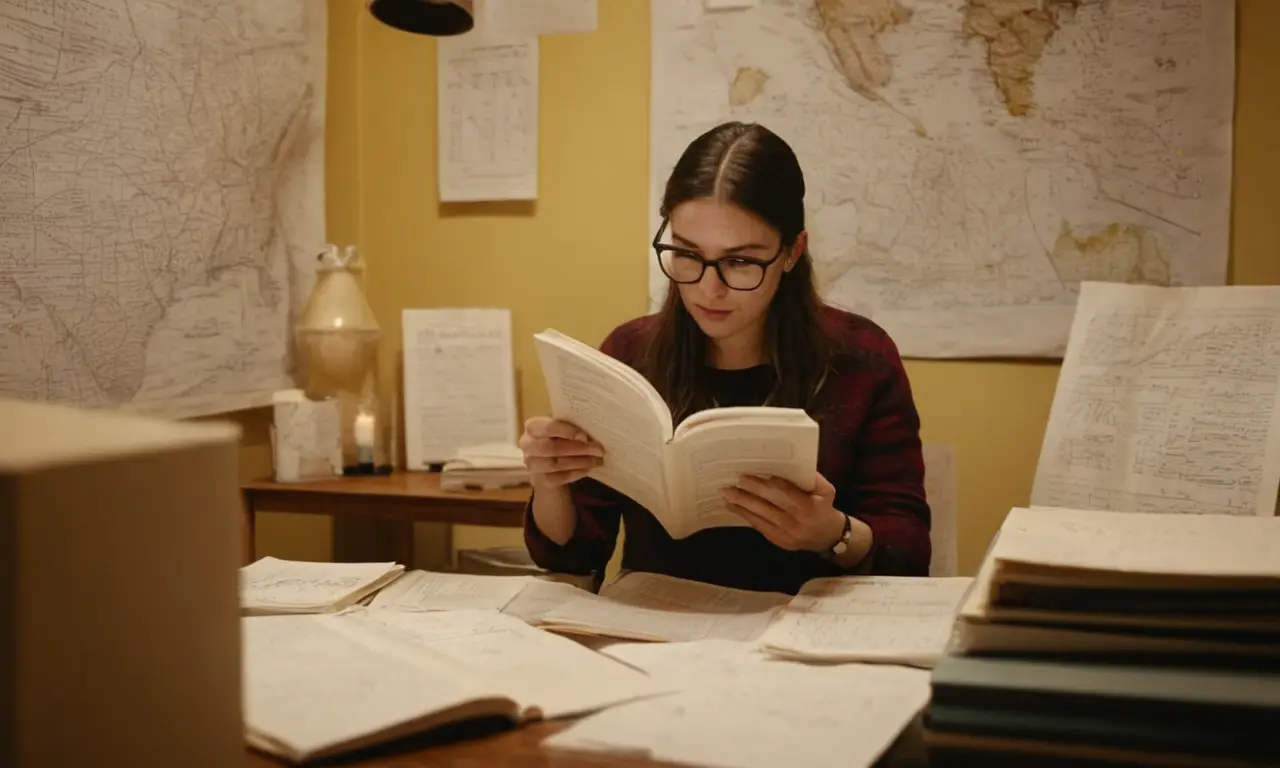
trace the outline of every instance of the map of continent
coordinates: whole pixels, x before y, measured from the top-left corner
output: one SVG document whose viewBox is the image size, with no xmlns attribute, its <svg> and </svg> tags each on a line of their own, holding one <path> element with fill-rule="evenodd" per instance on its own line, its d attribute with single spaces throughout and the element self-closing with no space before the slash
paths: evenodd
<svg viewBox="0 0 1280 768">
<path fill-rule="evenodd" d="M 1224 284 L 1227 266 L 1234 73 L 1234 3 L 1207 0 L 761 0 L 744 8 L 705 11 L 700 0 L 652 3 L 651 186 L 653 228 L 658 226 L 657 202 L 675 160 L 692 138 L 726 120 L 760 122 L 794 147 L 807 177 L 807 225 L 821 289 L 827 302 L 866 315 L 890 332 L 904 355 L 915 357 L 1062 357 L 1081 281 L 1125 282 L 1164 286 Z M 650 307 L 659 306 L 669 286 L 650 252 Z"/>
<path fill-rule="evenodd" d="M 268 404 L 273 391 L 293 386 L 292 321 L 309 291 L 315 256 L 324 246 L 323 177 L 325 3 L 306 0 L 67 0 L 0 4 L 0 396 L 143 411 L 178 419 Z"/>
</svg>

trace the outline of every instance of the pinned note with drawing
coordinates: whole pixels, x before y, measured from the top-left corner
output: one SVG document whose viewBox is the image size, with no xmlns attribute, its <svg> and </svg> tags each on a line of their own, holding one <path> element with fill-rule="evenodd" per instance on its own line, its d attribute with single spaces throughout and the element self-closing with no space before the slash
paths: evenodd
<svg viewBox="0 0 1280 768">
<path fill-rule="evenodd" d="M 1040 455 L 1031 496 L 1031 505 L 1131 512 L 1170 512 L 1274 516 L 1280 480 L 1280 286 L 1183 287 L 1175 288 L 1085 282 L 1082 287 Z"/>
<path fill-rule="evenodd" d="M 405 444 L 407 467 L 415 471 L 452 460 L 464 448 L 494 443 L 514 444 L 518 430 L 510 311 L 506 309 L 458 308 L 403 310 Z"/>
<path fill-rule="evenodd" d="M 499 37 L 478 31 L 469 34 L 438 39 L 438 183 L 441 202 L 465 202 L 495 200 L 531 200 L 537 198 L 538 94 L 538 38 Z"/>
</svg>

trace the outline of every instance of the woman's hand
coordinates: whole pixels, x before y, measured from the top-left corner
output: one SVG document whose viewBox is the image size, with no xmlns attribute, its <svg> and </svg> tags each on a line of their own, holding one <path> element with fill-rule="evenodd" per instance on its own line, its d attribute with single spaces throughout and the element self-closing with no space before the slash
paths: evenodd
<svg viewBox="0 0 1280 768">
<path fill-rule="evenodd" d="M 835 489 L 822 475 L 818 474 L 813 492 L 806 492 L 782 478 L 762 478 L 745 475 L 741 477 L 737 485 L 723 490 L 723 496 L 730 508 L 773 543 L 784 550 L 825 552 L 840 540 L 845 524 L 845 515 L 834 508 Z"/>
<path fill-rule="evenodd" d="M 535 489 L 557 488 L 583 478 L 589 471 L 602 463 L 604 454 L 603 448 L 573 424 L 545 417 L 536 417 L 526 421 L 524 432 L 518 444 L 523 454 L 524 463 L 530 474 L 530 481 Z"/>
</svg>

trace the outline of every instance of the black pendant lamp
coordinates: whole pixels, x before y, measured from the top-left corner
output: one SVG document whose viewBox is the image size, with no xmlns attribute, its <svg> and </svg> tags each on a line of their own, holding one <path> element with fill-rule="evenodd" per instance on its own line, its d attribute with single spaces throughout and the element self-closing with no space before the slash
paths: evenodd
<svg viewBox="0 0 1280 768">
<path fill-rule="evenodd" d="M 474 26 L 473 0 L 367 0 L 368 7 L 372 15 L 386 25 L 410 33 L 434 36 L 450 36 L 462 34 L 471 30 Z"/>
</svg>

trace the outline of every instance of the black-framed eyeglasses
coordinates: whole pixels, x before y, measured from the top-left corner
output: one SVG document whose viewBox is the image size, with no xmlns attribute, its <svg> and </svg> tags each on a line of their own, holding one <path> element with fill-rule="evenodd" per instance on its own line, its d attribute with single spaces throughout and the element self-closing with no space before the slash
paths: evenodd
<svg viewBox="0 0 1280 768">
<path fill-rule="evenodd" d="M 714 268 L 721 282 L 732 290 L 753 291 L 763 284 L 768 267 L 779 259 L 786 246 L 782 243 L 773 257 L 767 260 L 756 259 L 742 256 L 726 256 L 716 259 L 707 259 L 697 253 L 685 248 L 660 242 L 669 224 L 669 219 L 665 217 L 653 240 L 652 245 L 663 273 L 674 282 L 680 284 L 694 284 L 700 281 L 708 267 Z"/>
</svg>

